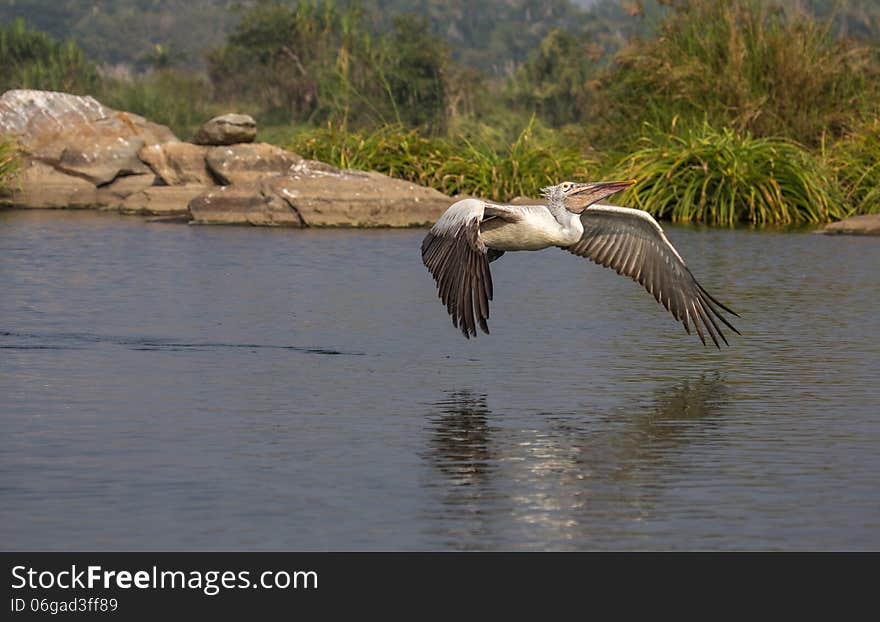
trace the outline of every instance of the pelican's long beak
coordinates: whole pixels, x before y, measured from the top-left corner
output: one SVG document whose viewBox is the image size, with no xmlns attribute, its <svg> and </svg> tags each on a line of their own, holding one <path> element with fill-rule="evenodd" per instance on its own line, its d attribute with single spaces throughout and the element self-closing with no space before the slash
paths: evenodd
<svg viewBox="0 0 880 622">
<path fill-rule="evenodd" d="M 625 181 L 601 182 L 578 184 L 569 192 L 566 201 L 566 206 L 568 210 L 574 213 L 579 214 L 592 204 L 606 197 L 631 187 L 637 181 L 633 179 Z"/>
</svg>

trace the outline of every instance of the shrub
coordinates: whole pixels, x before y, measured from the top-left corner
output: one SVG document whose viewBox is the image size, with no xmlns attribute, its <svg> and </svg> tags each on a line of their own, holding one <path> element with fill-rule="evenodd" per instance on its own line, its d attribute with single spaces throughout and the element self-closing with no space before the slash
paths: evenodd
<svg viewBox="0 0 880 622">
<path fill-rule="evenodd" d="M 867 214 L 880 212 L 880 118 L 875 118 L 863 123 L 842 139 L 836 142 L 828 151 L 828 161 L 834 170 L 837 181 L 848 205 L 852 207 L 854 213 Z"/>
<path fill-rule="evenodd" d="M 600 144 L 617 145 L 644 122 L 665 126 L 675 117 L 707 120 L 717 127 L 728 127 L 757 136 L 784 136 L 815 148 L 825 135 L 839 136 L 865 112 L 876 108 L 878 89 L 878 65 L 871 48 L 833 37 L 830 24 L 793 9 L 785 11 L 761 0 L 724 1 L 720 0 L 690 0 L 682 3 L 662 22 L 657 38 L 632 42 L 594 85 L 591 121 Z"/>
<path fill-rule="evenodd" d="M 705 123 L 696 126 L 672 128 L 668 133 L 649 126 L 635 151 L 620 161 L 615 168 L 612 177 L 633 178 L 638 181 L 622 198 L 660 218 L 729 226 L 740 222 L 758 225 L 784 225 L 802 223 L 817 223 L 844 217 L 847 211 L 833 185 L 830 169 L 798 144 L 782 138 L 754 138 L 746 132 L 738 133 L 730 129 L 717 130 Z"/>
<path fill-rule="evenodd" d="M 0 83 L 0 92 L 14 88 L 21 88 L 63 91 L 78 94 L 93 93 L 98 84 L 98 76 L 95 64 L 86 59 L 82 50 L 72 41 L 60 42 L 49 35 L 29 27 L 23 19 L 17 19 L 0 31 Z"/>
<path fill-rule="evenodd" d="M 428 31 L 426 22 L 409 17 L 393 18 L 391 33 L 375 33 L 357 6 L 338 8 L 329 0 L 312 0 L 289 5 L 278 2 L 260 2 L 244 11 L 240 22 L 225 44 L 208 55 L 210 77 L 218 92 L 256 104 L 271 123 L 332 121 L 345 127 L 363 127 L 397 123 L 429 126 L 435 131 L 441 131 L 446 125 L 447 95 L 443 77 L 448 58 L 445 42 Z"/>
<path fill-rule="evenodd" d="M 321 160 L 342 168 L 355 168 L 375 170 L 385 174 L 435 188 L 447 194 L 469 194 L 493 200 L 507 200 L 517 195 L 538 196 L 541 187 L 566 179 L 584 178 L 586 166 L 593 166 L 575 148 L 556 144 L 548 138 L 539 138 L 532 121 L 513 141 L 500 148 L 479 137 L 454 136 L 446 138 L 425 136 L 417 130 L 395 125 L 384 126 L 370 132 L 346 132 L 333 125 L 299 134 L 289 148 L 306 157 Z"/>
<path fill-rule="evenodd" d="M 19 167 L 20 161 L 17 146 L 14 139 L 0 136 L 0 196 L 8 193 L 12 186 L 15 174 Z"/>
</svg>

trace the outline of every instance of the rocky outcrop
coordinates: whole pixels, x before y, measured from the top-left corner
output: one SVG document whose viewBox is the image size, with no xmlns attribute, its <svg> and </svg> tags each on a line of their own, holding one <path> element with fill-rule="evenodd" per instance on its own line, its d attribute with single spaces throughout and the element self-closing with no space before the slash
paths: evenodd
<svg viewBox="0 0 880 622">
<path fill-rule="evenodd" d="M 520 195 L 513 198 L 509 203 L 515 205 L 542 205 L 546 204 L 546 199 L 540 198 L 533 198 Z"/>
<path fill-rule="evenodd" d="M 874 235 L 880 235 L 880 214 L 873 214 L 871 215 L 863 215 L 853 216 L 837 222 L 830 223 L 817 231 L 824 234 Z"/>
<path fill-rule="evenodd" d="M 255 140 L 257 130 L 255 121 L 250 115 L 230 113 L 213 118 L 202 125 L 193 138 L 192 142 L 199 145 L 227 145 L 239 143 L 248 143 Z"/>
<path fill-rule="evenodd" d="M 258 180 L 216 189 L 193 199 L 189 206 L 194 224 L 236 224 L 305 227 L 410 227 L 433 223 L 450 204 L 450 199 L 440 192 L 371 172 L 335 169 L 324 164 L 304 160 L 285 174 L 265 175 Z"/>
<path fill-rule="evenodd" d="M 92 98 L 53 92 L 26 90 L 11 90 L 0 96 L 0 133 L 16 134 L 20 146 L 31 160 L 42 162 L 63 173 L 86 180 L 96 186 L 108 183 L 121 175 L 148 173 L 150 169 L 138 158 L 138 151 L 147 145 L 178 141 L 167 127 L 152 123 L 137 115 L 109 109 Z"/>
<path fill-rule="evenodd" d="M 310 166 L 308 161 L 292 168 L 289 174 L 265 180 L 272 190 L 297 211 L 306 226 L 327 227 L 408 227 L 432 224 L 451 203 L 450 198 L 435 190 L 373 172 L 330 169 Z"/>
<path fill-rule="evenodd" d="M 150 216 L 180 218 L 198 224 L 235 224 L 300 227 L 404 227 L 431 224 L 453 201 L 438 191 L 369 171 L 340 170 L 321 162 L 305 160 L 298 155 L 268 144 L 252 143 L 257 129 L 253 119 L 244 115 L 226 115 L 208 121 L 197 136 L 202 145 L 179 141 L 167 128 L 134 115 L 109 109 L 90 97 L 38 91 L 9 91 L 0 98 L 0 132 L 15 135 L 27 159 L 13 191 L 0 199 L 0 203 L 17 207 L 58 208 L 93 208 Z M 236 144 L 211 145 L 232 141 Z"/>
<path fill-rule="evenodd" d="M 216 224 L 301 227 L 305 225 L 297 212 L 287 202 L 276 194 L 270 184 L 264 180 L 233 186 L 224 186 L 200 195 L 188 203 L 193 224 Z"/>
<path fill-rule="evenodd" d="M 95 185 L 81 178 L 70 176 L 60 172 L 48 165 L 38 161 L 31 161 L 24 168 L 12 184 L 12 193 L 2 201 L 10 206 L 26 206 L 36 208 L 60 208 L 82 209 L 99 207 L 99 202 Z"/>
<path fill-rule="evenodd" d="M 172 142 L 147 146 L 139 151 L 138 156 L 161 180 L 165 184 L 172 186 L 198 184 L 206 186 L 214 185 L 214 181 L 208 169 L 206 162 L 207 147 L 184 142 Z"/>
<path fill-rule="evenodd" d="M 101 187 L 97 189 L 97 198 L 100 209 L 107 210 L 121 210 L 126 199 L 133 194 L 143 191 L 150 187 L 156 185 L 158 177 L 150 172 L 149 174 L 131 175 L 116 178 L 112 183 Z"/>
<path fill-rule="evenodd" d="M 130 195 L 123 201 L 119 208 L 120 213 L 155 216 L 179 216 L 189 220 L 190 216 L 188 205 L 192 199 L 206 192 L 205 185 L 179 185 L 177 186 L 151 186 Z"/>
<path fill-rule="evenodd" d="M 223 185 L 240 184 L 253 182 L 268 174 L 284 174 L 293 166 L 301 162 L 302 158 L 296 154 L 265 143 L 252 143 L 213 147 L 208 150 L 205 160 L 209 169 L 217 181 Z"/>
</svg>

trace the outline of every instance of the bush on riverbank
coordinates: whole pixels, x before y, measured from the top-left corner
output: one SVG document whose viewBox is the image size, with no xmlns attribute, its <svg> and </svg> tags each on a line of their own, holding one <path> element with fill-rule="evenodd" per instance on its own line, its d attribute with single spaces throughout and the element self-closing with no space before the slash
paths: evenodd
<svg viewBox="0 0 880 622">
<path fill-rule="evenodd" d="M 621 199 L 649 212 L 659 219 L 730 226 L 741 221 L 756 225 L 781 225 L 824 222 L 845 217 L 847 212 L 833 182 L 831 168 L 796 143 L 783 138 L 754 138 L 747 133 L 739 134 L 728 128 L 718 130 L 705 123 L 695 126 L 683 127 L 679 125 L 666 132 L 649 127 L 638 148 L 619 162 L 611 176 L 639 180 Z"/>
<path fill-rule="evenodd" d="M 866 114 L 877 111 L 880 94 L 880 68 L 876 48 L 833 37 L 830 24 L 805 13 L 758 0 L 723 2 L 715 0 L 692 0 L 683 3 L 661 23 L 656 38 L 632 41 L 590 87 L 590 115 L 598 127 L 593 132 L 598 143 L 616 149 L 645 122 L 664 127 L 675 118 L 700 121 L 706 118 L 714 127 L 727 127 L 756 137 L 781 136 L 814 148 L 819 146 L 823 139 L 840 137 Z"/>
<path fill-rule="evenodd" d="M 511 142 L 497 147 L 485 136 L 466 137 L 459 135 L 439 137 L 423 135 L 416 130 L 396 125 L 384 126 L 372 131 L 347 132 L 333 125 L 300 133 L 288 147 L 307 158 L 320 160 L 341 168 L 356 168 L 372 170 L 420 184 L 433 187 L 447 194 L 466 194 L 502 201 L 518 196 L 539 196 L 541 187 L 557 183 L 562 179 L 581 179 L 586 177 L 586 168 L 593 164 L 582 156 L 575 147 L 561 143 L 556 135 L 536 128 L 534 120 Z"/>
<path fill-rule="evenodd" d="M 829 150 L 827 157 L 830 164 L 833 168 L 846 205 L 852 206 L 855 214 L 871 214 L 880 212 L 880 118 L 875 118 L 863 123 L 842 139 L 836 142 Z"/>
<path fill-rule="evenodd" d="M 19 166 L 18 150 L 15 140 L 7 137 L 0 136 L 0 195 L 7 193 L 11 188 L 14 182 L 14 178 Z"/>
</svg>

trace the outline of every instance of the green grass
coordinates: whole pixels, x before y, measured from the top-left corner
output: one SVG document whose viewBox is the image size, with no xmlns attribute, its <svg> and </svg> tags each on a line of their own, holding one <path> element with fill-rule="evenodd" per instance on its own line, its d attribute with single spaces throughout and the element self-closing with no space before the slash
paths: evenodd
<svg viewBox="0 0 880 622">
<path fill-rule="evenodd" d="M 842 139 L 838 141 L 827 150 L 827 159 L 834 172 L 846 204 L 852 207 L 853 212 L 859 214 L 871 214 L 880 212 L 880 118 L 875 118 L 863 123 Z"/>
<path fill-rule="evenodd" d="M 759 137 L 782 136 L 816 149 L 824 138 L 842 136 L 861 115 L 875 111 L 880 97 L 880 66 L 875 48 L 834 37 L 829 22 L 818 20 L 792 5 L 759 0 L 722 1 L 718 0 L 692 0 L 678 4 L 660 25 L 656 38 L 633 40 L 592 85 L 590 115 L 597 143 L 604 147 L 620 145 L 626 137 L 638 136 L 642 121 L 666 127 L 675 117 L 700 121 L 705 118 L 716 127 L 727 127 Z"/>
<path fill-rule="evenodd" d="M 212 101 L 210 84 L 200 76 L 171 69 L 162 69 L 129 79 L 105 78 L 99 97 L 104 104 L 116 109 L 138 114 L 154 122 L 166 125 L 182 140 L 190 139 L 200 125 L 217 114 L 231 111 Z"/>
<path fill-rule="evenodd" d="M 392 176 L 435 188 L 449 195 L 466 194 L 494 200 L 508 200 L 516 196 L 538 196 L 542 187 L 567 179 L 583 179 L 592 162 L 585 159 L 576 148 L 539 136 L 533 120 L 511 142 L 498 146 L 497 141 L 475 136 L 454 135 L 447 137 L 424 136 L 417 130 L 394 125 L 385 126 L 369 132 L 345 132 L 332 125 L 298 134 L 288 146 L 302 156 L 330 163 L 337 167 L 373 170 Z"/>
<path fill-rule="evenodd" d="M 15 175 L 19 168 L 20 160 L 17 145 L 14 139 L 2 136 L 0 136 L 0 195 L 8 193 L 11 189 L 14 182 Z"/>
<path fill-rule="evenodd" d="M 747 133 L 740 134 L 728 129 L 717 130 L 705 123 L 694 127 L 677 128 L 665 133 L 649 127 L 635 151 L 617 163 L 606 177 L 637 179 L 637 183 L 621 197 L 621 202 L 646 210 L 656 217 L 677 221 L 729 226 L 739 222 L 762 226 L 819 223 L 844 217 L 850 212 L 836 189 L 831 168 L 796 143 L 782 138 L 753 138 Z"/>
</svg>

